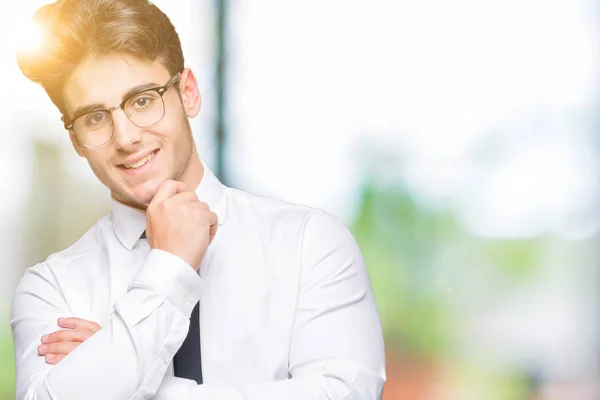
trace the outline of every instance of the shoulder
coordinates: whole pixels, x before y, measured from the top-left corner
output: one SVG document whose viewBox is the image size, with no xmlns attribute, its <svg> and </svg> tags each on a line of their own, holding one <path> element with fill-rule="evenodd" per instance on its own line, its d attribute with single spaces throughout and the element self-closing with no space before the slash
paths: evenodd
<svg viewBox="0 0 600 400">
<path fill-rule="evenodd" d="M 304 217 L 314 209 L 306 206 L 289 202 L 278 198 L 252 194 L 238 189 L 230 189 L 229 194 L 230 204 L 233 208 L 245 213 L 259 217 L 272 216 L 282 217 L 281 216 L 292 218 L 295 217 Z"/>
<path fill-rule="evenodd" d="M 255 218 L 271 222 L 277 222 L 285 224 L 298 224 L 303 226 L 307 224 L 309 220 L 314 220 L 319 224 L 336 224 L 341 223 L 336 217 L 322 210 L 305 205 L 294 203 L 273 197 L 263 196 L 253 194 L 236 189 L 230 189 L 229 202 L 228 208 L 231 208 L 231 213 L 236 216 L 240 217 Z"/>
<path fill-rule="evenodd" d="M 301 242 L 309 242 L 325 236 L 330 240 L 347 240 L 352 237 L 348 228 L 339 218 L 324 210 L 304 205 L 294 203 L 271 197 L 255 195 L 235 189 L 231 189 L 230 201 L 228 213 L 231 213 L 233 217 L 252 219 L 266 230 L 275 231 L 280 230 L 288 235 L 293 232 L 300 236 Z"/>
</svg>

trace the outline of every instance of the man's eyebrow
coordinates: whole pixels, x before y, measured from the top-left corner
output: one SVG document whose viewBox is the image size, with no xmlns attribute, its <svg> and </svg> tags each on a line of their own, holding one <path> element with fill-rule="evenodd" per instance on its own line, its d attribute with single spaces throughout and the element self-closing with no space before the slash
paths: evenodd
<svg viewBox="0 0 600 400">
<path fill-rule="evenodd" d="M 156 83 L 146 83 L 134 87 L 130 89 L 126 92 L 122 98 L 123 100 L 128 98 L 142 91 L 161 87 L 161 85 Z"/>
<path fill-rule="evenodd" d="M 94 104 L 83 106 L 78 107 L 75 111 L 72 118 L 70 119 L 71 123 L 81 116 L 90 112 L 100 109 L 105 108 L 103 104 L 102 104 L 96 103 L 98 104 Z"/>
<path fill-rule="evenodd" d="M 72 121 L 83 115 L 96 110 L 109 108 L 105 104 L 96 103 L 92 104 L 78 107 L 75 111 L 71 120 Z M 150 89 L 161 87 L 159 84 L 153 83 L 144 83 L 136 86 L 130 89 L 122 96 L 122 100 L 126 99 L 140 92 Z"/>
</svg>

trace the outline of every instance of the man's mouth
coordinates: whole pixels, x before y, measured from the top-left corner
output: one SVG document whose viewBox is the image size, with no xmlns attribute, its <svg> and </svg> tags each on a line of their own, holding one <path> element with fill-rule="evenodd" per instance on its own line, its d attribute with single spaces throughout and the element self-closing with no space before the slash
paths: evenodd
<svg viewBox="0 0 600 400">
<path fill-rule="evenodd" d="M 123 168 L 128 170 L 133 169 L 137 169 L 141 168 L 154 158 L 155 155 L 157 154 L 158 150 L 154 151 L 143 158 L 139 160 L 134 163 L 128 164 L 121 164 L 120 166 Z"/>
</svg>

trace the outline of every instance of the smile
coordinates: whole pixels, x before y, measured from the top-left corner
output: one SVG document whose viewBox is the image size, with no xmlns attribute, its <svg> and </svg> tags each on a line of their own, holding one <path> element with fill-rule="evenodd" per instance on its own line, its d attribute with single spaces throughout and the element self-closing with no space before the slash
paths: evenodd
<svg viewBox="0 0 600 400">
<path fill-rule="evenodd" d="M 157 152 L 157 150 L 156 150 L 138 161 L 134 163 L 128 164 L 124 164 L 122 165 L 124 169 L 138 169 L 142 167 L 147 164 L 147 163 L 153 159 Z"/>
</svg>

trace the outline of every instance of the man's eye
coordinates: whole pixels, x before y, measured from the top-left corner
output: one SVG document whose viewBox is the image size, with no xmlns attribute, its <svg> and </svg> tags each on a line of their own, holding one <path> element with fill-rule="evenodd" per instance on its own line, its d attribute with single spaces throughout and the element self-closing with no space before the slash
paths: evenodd
<svg viewBox="0 0 600 400">
<path fill-rule="evenodd" d="M 139 109 L 148 107 L 151 104 L 152 100 L 151 98 L 147 97 L 141 97 L 137 99 L 136 99 L 134 103 L 134 108 Z"/>
<path fill-rule="evenodd" d="M 86 120 L 88 125 L 96 125 L 101 123 L 105 121 L 106 119 L 106 114 L 101 112 L 97 112 L 99 113 L 94 113 L 90 114 Z"/>
</svg>

